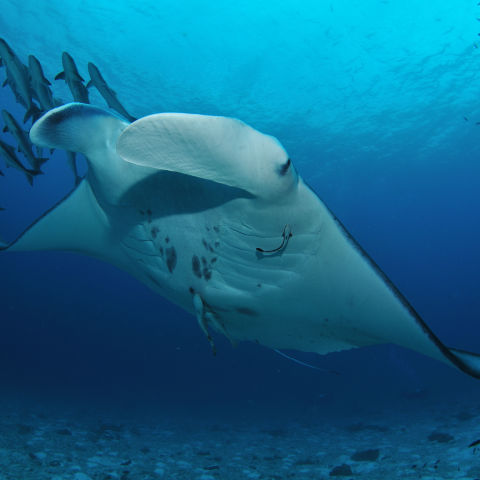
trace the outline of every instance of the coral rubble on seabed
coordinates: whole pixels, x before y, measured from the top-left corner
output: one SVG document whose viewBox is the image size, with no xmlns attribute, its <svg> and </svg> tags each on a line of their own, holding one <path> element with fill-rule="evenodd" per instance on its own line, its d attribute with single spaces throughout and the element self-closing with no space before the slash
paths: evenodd
<svg viewBox="0 0 480 480">
<path fill-rule="evenodd" d="M 19 408 L 4 408 L 0 428 L 0 480 L 28 479 L 43 480 L 120 480 L 191 479 L 205 480 L 226 479 L 262 479 L 269 480 L 292 479 L 362 478 L 370 480 L 392 478 L 433 480 L 448 479 L 474 480 L 480 478 L 480 447 L 470 445 L 480 438 L 480 410 L 479 406 L 439 405 L 402 413 L 397 412 L 319 419 L 314 415 L 293 419 L 287 425 L 279 420 L 286 417 L 280 414 L 277 420 L 262 420 L 245 417 L 231 421 L 211 415 L 203 415 L 190 419 L 183 413 L 176 415 L 169 412 L 141 420 L 126 415 L 122 418 L 95 413 L 77 414 L 56 412 L 50 415 L 40 408 L 26 409 L 28 413 L 21 413 Z"/>
</svg>

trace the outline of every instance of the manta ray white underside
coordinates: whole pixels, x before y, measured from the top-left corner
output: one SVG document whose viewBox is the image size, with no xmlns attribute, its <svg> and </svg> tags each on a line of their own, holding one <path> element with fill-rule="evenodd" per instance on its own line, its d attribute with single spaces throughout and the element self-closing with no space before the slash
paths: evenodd
<svg viewBox="0 0 480 480">
<path fill-rule="evenodd" d="M 105 260 L 130 273 L 154 290 L 194 314 L 207 335 L 210 329 L 220 332 L 233 341 L 251 340 L 273 348 L 325 353 L 380 343 L 394 343 L 453 365 L 473 376 L 480 377 L 480 359 L 478 355 L 446 347 L 434 334 L 401 294 L 298 175 L 287 154 L 277 140 L 231 118 L 173 113 L 163 113 L 142 118 L 130 124 L 102 109 L 78 103 L 72 103 L 52 110 L 35 123 L 30 133 L 31 139 L 38 146 L 80 152 L 86 156 L 89 168 L 86 178 L 72 193 L 39 219 L 11 244 L 2 248 L 7 251 L 48 250 L 75 251 Z"/>
</svg>

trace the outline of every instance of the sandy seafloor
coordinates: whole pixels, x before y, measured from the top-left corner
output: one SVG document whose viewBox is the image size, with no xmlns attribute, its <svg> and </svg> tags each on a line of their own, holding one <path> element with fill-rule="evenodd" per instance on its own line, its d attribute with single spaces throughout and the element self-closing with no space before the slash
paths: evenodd
<svg viewBox="0 0 480 480">
<path fill-rule="evenodd" d="M 406 399 L 404 404 L 388 410 L 358 414 L 329 416 L 315 411 L 294 411 L 290 417 L 262 412 L 238 414 L 236 419 L 228 419 L 223 414 L 191 412 L 190 418 L 183 412 L 164 411 L 136 413 L 122 411 L 94 410 L 78 407 L 59 406 L 50 402 L 24 405 L 18 402 L 2 402 L 0 429 L 0 479 L 96 480 L 173 479 L 263 479 L 267 480 L 343 478 L 382 479 L 480 479 L 480 447 L 468 447 L 480 437 L 480 407 L 479 403 L 454 401 L 434 403 L 421 399 Z"/>
</svg>

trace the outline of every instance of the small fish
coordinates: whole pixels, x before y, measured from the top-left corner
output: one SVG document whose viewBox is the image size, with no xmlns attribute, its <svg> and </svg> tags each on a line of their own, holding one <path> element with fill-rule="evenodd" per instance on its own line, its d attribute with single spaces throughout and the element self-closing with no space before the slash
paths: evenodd
<svg viewBox="0 0 480 480">
<path fill-rule="evenodd" d="M 47 111 L 60 105 L 59 103 L 54 100 L 50 87 L 51 83 L 45 78 L 42 67 L 38 59 L 33 55 L 29 55 L 29 71 L 31 86 L 37 97 L 43 112 Z"/>
<path fill-rule="evenodd" d="M 30 185 L 33 186 L 33 177 L 42 173 L 44 173 L 38 170 L 29 169 L 24 166 L 16 156 L 14 147 L 0 140 L 0 154 L 4 159 L 7 167 L 12 167 L 22 172 L 26 177 Z"/>
<path fill-rule="evenodd" d="M 67 84 L 75 101 L 83 103 L 89 103 L 88 91 L 84 84 L 84 80 L 80 75 L 73 59 L 67 52 L 62 52 L 62 59 L 63 71 L 56 75 L 55 80 L 63 79 Z"/>
<path fill-rule="evenodd" d="M 28 69 L 20 60 L 10 47 L 5 40 L 0 38 L 0 56 L 7 71 L 7 77 L 3 85 L 9 84 L 16 97 L 17 102 L 23 105 L 27 110 L 23 119 L 24 123 L 31 117 L 35 120 L 40 117 L 40 110 L 33 102 L 33 95 L 29 79 Z"/>
<path fill-rule="evenodd" d="M 76 163 L 76 152 L 66 151 L 67 158 L 67 162 L 74 175 L 75 179 L 75 186 L 79 185 L 79 184 L 83 178 L 79 175 Z"/>
<path fill-rule="evenodd" d="M 26 132 L 20 127 L 12 115 L 7 110 L 2 110 L 2 115 L 5 125 L 3 131 L 11 133 L 18 143 L 18 150 L 24 154 L 33 170 L 38 171 L 41 167 L 49 158 L 38 158 L 33 154 L 32 145 Z"/>
<path fill-rule="evenodd" d="M 97 67 L 93 63 L 89 62 L 88 65 L 88 69 L 90 76 L 90 80 L 87 84 L 87 88 L 94 86 L 99 92 L 106 102 L 108 106 L 117 112 L 131 122 L 135 122 L 136 118 L 130 115 L 119 101 L 114 90 L 110 88 L 104 79 Z"/>
<path fill-rule="evenodd" d="M 480 445 L 480 439 L 477 440 L 473 442 L 468 446 L 469 448 L 474 447 Z"/>
</svg>

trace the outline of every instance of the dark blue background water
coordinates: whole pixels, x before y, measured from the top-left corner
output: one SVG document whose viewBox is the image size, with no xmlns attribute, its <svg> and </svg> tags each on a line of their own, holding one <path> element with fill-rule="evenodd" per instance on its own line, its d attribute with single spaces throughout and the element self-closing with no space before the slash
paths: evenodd
<svg viewBox="0 0 480 480">
<path fill-rule="evenodd" d="M 33 2 L 24 2 L 22 22 L 18 22 L 20 8 L 10 2 L 0 22 L 0 32 L 26 62 L 26 53 L 36 53 L 50 79 L 61 69 L 61 50 L 68 50 L 79 62 L 81 73 L 86 74 L 86 59 L 101 65 L 114 89 L 135 116 L 169 110 L 237 116 L 266 132 L 276 135 L 287 148 L 300 173 L 394 282 L 445 344 L 480 352 L 480 317 L 479 274 L 480 217 L 479 108 L 480 79 L 475 79 L 480 60 L 475 47 L 475 10 L 470 6 L 454 17 L 437 5 L 438 12 L 422 2 L 426 34 L 422 44 L 422 15 L 412 27 L 409 23 L 413 4 L 397 12 L 397 25 L 391 17 L 398 8 L 385 1 L 324 6 L 332 19 L 326 22 L 319 8 L 309 13 L 286 2 L 257 11 L 253 4 L 235 21 L 224 51 L 219 50 L 222 40 L 210 30 L 235 14 L 226 10 L 206 12 L 204 17 L 195 16 L 196 2 L 182 14 L 170 3 L 163 11 L 133 10 L 72 2 L 70 11 L 55 10 L 55 2 L 35 20 Z M 89 258 L 64 252 L 0 254 L 0 392 L 14 397 L 79 399 L 86 404 L 106 402 L 118 407 L 161 407 L 225 411 L 234 414 L 272 410 L 317 411 L 381 409 L 393 403 L 478 396 L 479 382 L 443 364 L 393 346 L 379 346 L 324 356 L 292 352 L 298 359 L 342 372 L 337 377 L 295 365 L 262 346 L 244 343 L 235 348 L 216 334 L 218 355 L 214 358 L 196 320 L 119 270 Z M 61 153 L 56 151 L 32 190 L 20 174 L 9 169 L 0 181 L 0 234 L 10 240 L 73 187 L 73 178 Z M 0 105 L 21 118 L 24 111 L 6 87 L 0 91 Z M 99 16 L 86 32 L 78 21 L 88 13 Z M 383 18 L 370 18 L 378 3 L 392 7 Z M 138 46 L 139 55 L 125 55 L 128 38 Z M 154 18 L 169 31 L 153 36 Z M 68 101 L 68 91 L 56 82 L 57 95 Z M 263 33 L 267 39 L 257 48 L 254 40 Z M 236 34 L 246 27 L 248 42 Z M 390 40 L 392 49 L 374 48 Z M 433 38 L 443 38 L 443 45 L 434 45 Z M 1 134 L 2 140 L 12 142 L 9 134 Z M 45 35 L 46 25 L 52 25 L 51 35 Z M 92 101 L 103 106 L 101 99 L 93 96 Z M 106 32 L 116 33 L 105 41 Z M 262 28 L 267 18 L 270 30 Z"/>
</svg>

